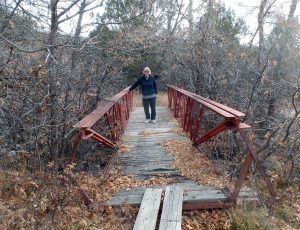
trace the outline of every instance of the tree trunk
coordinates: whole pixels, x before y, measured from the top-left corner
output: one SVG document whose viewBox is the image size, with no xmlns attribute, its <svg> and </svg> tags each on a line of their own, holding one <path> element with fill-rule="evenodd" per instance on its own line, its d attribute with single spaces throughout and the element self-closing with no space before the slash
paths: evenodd
<svg viewBox="0 0 300 230">
<path fill-rule="evenodd" d="M 168 8 L 167 13 L 167 28 L 168 32 L 170 32 L 171 34 L 172 28 L 172 24 L 174 7 L 174 3 L 173 1 L 175 0 L 169 0 Z"/>
<path fill-rule="evenodd" d="M 71 58 L 71 67 L 70 71 L 72 75 L 76 75 L 76 67 L 78 63 L 79 51 L 77 51 L 78 47 L 80 43 L 80 36 L 82 29 L 82 21 L 84 13 L 84 11 L 87 5 L 86 0 L 83 0 L 81 3 L 79 16 L 78 19 L 75 32 L 73 44 L 75 48 L 72 53 Z M 61 134 L 61 138 L 62 142 L 60 150 L 59 155 L 60 156 L 65 152 L 67 151 L 66 147 L 67 145 L 65 136 L 67 132 L 68 123 L 67 119 L 68 113 L 68 107 L 70 103 L 71 99 L 71 92 L 72 88 L 71 88 L 69 75 L 66 75 L 66 79 L 65 84 L 66 85 L 64 101 L 64 107 L 62 121 L 63 126 Z"/>
<path fill-rule="evenodd" d="M 261 56 L 263 52 L 264 48 L 264 12 L 266 7 L 267 1 L 268 0 L 261 0 L 261 3 L 259 9 L 258 18 L 258 22 L 259 40 L 259 44 L 258 57 L 258 61 L 259 69 L 261 72 L 262 66 L 262 58 Z"/>
<path fill-rule="evenodd" d="M 294 19 L 294 14 L 297 6 L 298 0 L 291 0 L 290 11 L 289 10 L 288 21 L 290 21 L 293 17 Z"/>
<path fill-rule="evenodd" d="M 51 57 L 48 62 L 46 66 L 47 71 L 48 75 L 47 77 L 48 81 L 49 98 L 50 110 L 50 121 L 49 134 L 48 138 L 50 151 L 50 159 L 54 159 L 57 157 L 58 147 L 58 143 L 57 139 L 58 135 L 57 121 L 58 117 L 57 116 L 58 114 L 56 106 L 57 106 L 57 99 L 58 93 L 56 89 L 55 84 L 57 80 L 57 66 L 53 60 L 55 57 L 55 47 L 58 28 L 58 17 L 57 10 L 58 0 L 51 0 L 51 6 L 50 4 L 51 14 L 51 19 L 50 32 L 48 40 L 49 49 Z"/>
<path fill-rule="evenodd" d="M 190 37 L 192 36 L 193 28 L 193 0 L 190 0 L 189 3 L 188 20 L 189 18 L 189 33 Z"/>
</svg>

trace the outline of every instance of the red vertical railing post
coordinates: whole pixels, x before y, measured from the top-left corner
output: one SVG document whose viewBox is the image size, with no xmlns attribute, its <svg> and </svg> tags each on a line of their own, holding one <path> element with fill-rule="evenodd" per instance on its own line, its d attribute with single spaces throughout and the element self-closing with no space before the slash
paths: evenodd
<svg viewBox="0 0 300 230">
<path fill-rule="evenodd" d="M 200 126 L 202 122 L 202 117 L 204 113 L 205 109 L 204 105 L 203 107 L 202 105 L 201 108 L 199 110 L 198 117 L 197 115 L 195 127 L 194 130 L 195 128 L 193 139 L 193 143 L 196 144 L 197 144 L 198 140 L 198 135 Z"/>
<path fill-rule="evenodd" d="M 177 118 L 178 118 L 178 111 L 177 113 L 178 107 L 179 93 L 175 91 L 174 94 L 174 117 Z"/>
<path fill-rule="evenodd" d="M 85 140 L 90 138 L 112 149 L 116 147 L 113 142 L 118 141 L 123 133 L 133 106 L 133 93 L 129 91 L 129 87 L 114 96 L 111 100 L 104 100 L 100 102 L 96 109 L 73 126 L 73 127 L 78 129 L 77 133 L 76 133 L 71 140 L 71 152 L 70 157 L 67 164 L 70 164 L 74 162 L 77 149 L 79 144 L 81 140 Z M 111 138 L 109 139 L 105 137 L 93 130 L 97 123 L 104 116 L 110 129 Z M 92 202 L 86 194 L 80 187 L 73 176 L 69 173 L 68 175 L 74 185 L 78 186 L 80 189 L 80 193 L 86 205 L 87 204 L 91 204 Z M 114 156 L 116 155 L 116 150 L 105 167 L 104 174 L 108 172 L 113 161 Z"/>
<path fill-rule="evenodd" d="M 111 110 L 106 113 L 105 114 L 106 119 L 108 124 L 109 124 L 110 134 L 111 132 L 111 137 L 113 141 L 116 141 L 117 138 L 116 137 L 115 127 L 114 126 L 112 117 L 110 115 Z"/>
<path fill-rule="evenodd" d="M 188 124 L 188 120 L 190 116 L 191 111 L 190 110 L 190 106 L 191 100 L 188 96 L 186 100 L 186 102 L 185 115 L 183 125 L 183 130 L 186 131 L 187 131 Z"/>
<path fill-rule="evenodd" d="M 116 123 L 118 131 L 117 140 L 118 141 L 120 140 L 121 132 L 122 123 L 121 112 L 120 102 L 118 102 L 115 106 L 116 115 L 115 120 L 116 118 Z"/>
<path fill-rule="evenodd" d="M 272 184 L 264 170 L 254 150 L 253 144 L 252 143 L 249 139 L 248 136 L 247 131 L 242 129 L 238 129 L 238 130 L 242 137 L 247 147 L 249 153 L 247 154 L 251 155 L 251 157 L 255 164 L 257 169 L 258 169 L 267 185 L 268 188 L 271 195 L 275 198 L 277 198 L 277 195 Z M 245 163 L 244 167 L 247 169 L 248 165 L 246 162 Z M 242 177 L 241 179 L 243 179 Z"/>
<path fill-rule="evenodd" d="M 171 91 L 172 89 L 168 87 L 167 87 L 168 101 L 168 107 L 170 111 L 172 107 L 172 100 Z"/>
<path fill-rule="evenodd" d="M 188 120 L 189 129 L 188 130 L 189 135 L 190 139 L 192 139 L 194 131 L 194 125 L 193 127 L 194 123 L 195 115 L 194 111 L 195 113 L 195 108 L 196 104 L 195 100 L 191 99 L 190 106 L 190 116 Z"/>
<path fill-rule="evenodd" d="M 126 118 L 125 109 L 124 102 L 123 100 L 120 106 L 122 106 L 120 108 L 121 112 L 122 126 L 122 133 L 123 135 L 126 125 Z"/>
<path fill-rule="evenodd" d="M 248 151 L 247 155 L 242 168 L 240 172 L 239 178 L 238 179 L 235 185 L 233 192 L 234 196 L 237 197 L 240 192 L 241 189 L 243 185 L 247 174 L 251 164 L 252 159 L 251 156 L 250 152 Z"/>
</svg>

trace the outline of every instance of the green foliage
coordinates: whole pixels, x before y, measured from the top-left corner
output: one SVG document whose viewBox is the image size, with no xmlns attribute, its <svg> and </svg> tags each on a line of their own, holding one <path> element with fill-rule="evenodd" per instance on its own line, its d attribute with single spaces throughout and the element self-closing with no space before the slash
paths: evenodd
<svg viewBox="0 0 300 230">
<path fill-rule="evenodd" d="M 99 38 L 97 40 L 99 41 L 98 46 L 102 48 L 107 48 L 109 44 L 109 41 L 113 40 L 115 37 L 117 33 L 117 32 L 109 28 L 108 26 L 104 25 L 100 25 L 96 27 L 96 29 L 91 32 L 89 36 L 91 37 L 95 37 Z"/>
<path fill-rule="evenodd" d="M 129 81 L 136 78 L 137 74 L 142 74 L 142 71 L 145 66 L 149 66 L 153 73 L 158 73 L 160 72 L 162 67 L 161 64 L 161 59 L 155 55 L 148 54 L 144 54 L 140 56 L 135 58 L 134 58 L 133 62 L 128 65 L 125 67 L 124 68 L 125 73 L 126 71 L 128 78 L 129 76 Z"/>
<path fill-rule="evenodd" d="M 246 30 L 245 22 L 241 19 L 236 19 L 236 17 L 233 11 L 229 9 L 227 9 L 222 5 L 221 4 L 218 8 L 218 17 L 216 18 L 217 22 L 217 28 L 218 34 L 226 39 L 231 39 L 237 41 L 238 41 L 238 36 L 244 33 Z"/>
<path fill-rule="evenodd" d="M 107 23 L 119 23 L 123 22 L 130 26 L 134 27 L 142 25 L 145 20 L 143 13 L 147 11 L 147 10 L 151 4 L 151 2 L 150 1 L 140 0 L 112 0 L 107 2 L 104 15 L 102 16 L 101 21 Z"/>
</svg>

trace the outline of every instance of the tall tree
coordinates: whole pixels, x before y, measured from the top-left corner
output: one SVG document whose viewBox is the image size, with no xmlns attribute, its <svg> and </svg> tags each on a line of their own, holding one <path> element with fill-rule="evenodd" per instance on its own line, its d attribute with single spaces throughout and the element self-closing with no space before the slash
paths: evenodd
<svg viewBox="0 0 300 230">
<path fill-rule="evenodd" d="M 190 36 L 192 36 L 193 28 L 193 0 L 190 0 L 189 3 L 188 10 L 189 8 L 188 14 L 189 26 L 189 30 Z"/>
</svg>

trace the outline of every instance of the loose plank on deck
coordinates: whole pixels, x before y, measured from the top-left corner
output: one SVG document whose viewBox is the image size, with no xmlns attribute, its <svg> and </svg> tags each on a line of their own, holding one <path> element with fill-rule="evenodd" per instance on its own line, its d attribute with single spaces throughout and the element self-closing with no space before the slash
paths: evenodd
<svg viewBox="0 0 300 230">
<path fill-rule="evenodd" d="M 139 211 L 133 230 L 143 230 L 145 229 L 150 230 L 155 229 L 157 218 L 161 200 L 162 189 L 146 189 Z"/>
<path fill-rule="evenodd" d="M 183 188 L 181 187 L 172 187 L 168 186 L 166 189 L 165 194 L 162 212 L 160 221 L 159 230 L 180 230 L 181 228 L 182 209 L 183 197 Z"/>
</svg>

